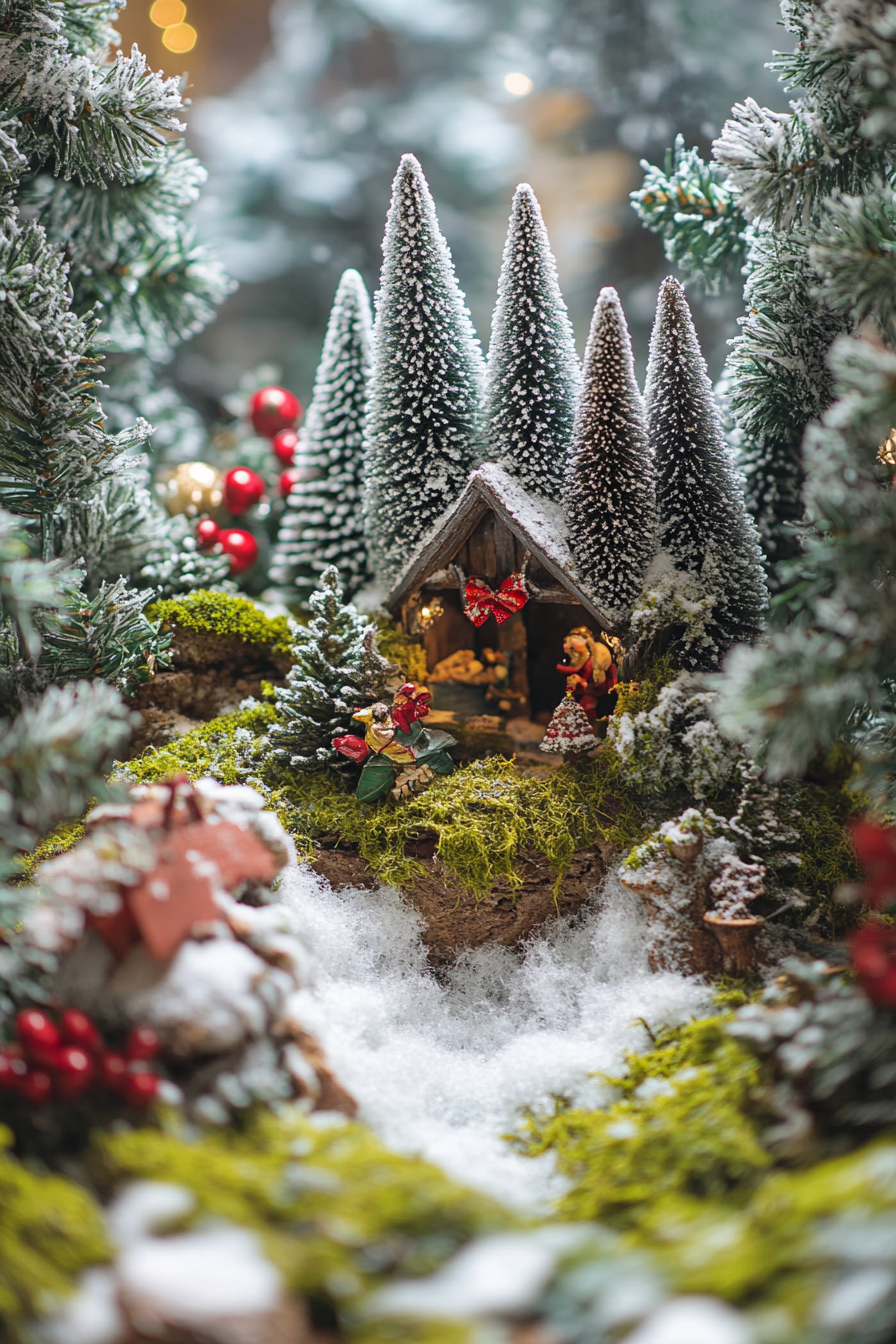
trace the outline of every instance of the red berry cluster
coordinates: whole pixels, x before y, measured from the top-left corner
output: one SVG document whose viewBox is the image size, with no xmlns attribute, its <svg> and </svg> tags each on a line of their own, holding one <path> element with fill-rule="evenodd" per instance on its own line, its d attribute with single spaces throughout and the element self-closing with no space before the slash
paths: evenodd
<svg viewBox="0 0 896 1344">
<path fill-rule="evenodd" d="M 30 1009 L 18 1013 L 16 1020 L 16 1043 L 0 1046 L 0 1090 L 13 1091 L 32 1104 L 72 1101 L 96 1085 L 120 1096 L 131 1106 L 149 1106 L 158 1096 L 160 1079 L 148 1066 L 159 1050 L 159 1039 L 151 1027 L 135 1026 L 130 1033 L 123 1053 L 107 1050 L 97 1028 L 89 1016 L 75 1009 L 63 1009 L 58 1024 L 42 1010 Z"/>
<path fill-rule="evenodd" d="M 853 935 L 851 941 L 852 961 L 859 982 L 871 1001 L 883 1007 L 896 1008 L 896 927 L 872 916 Z M 857 855 L 865 870 L 865 882 L 853 894 L 874 910 L 892 914 L 896 907 L 896 827 L 880 827 L 866 821 L 858 821 L 851 829 Z"/>
</svg>

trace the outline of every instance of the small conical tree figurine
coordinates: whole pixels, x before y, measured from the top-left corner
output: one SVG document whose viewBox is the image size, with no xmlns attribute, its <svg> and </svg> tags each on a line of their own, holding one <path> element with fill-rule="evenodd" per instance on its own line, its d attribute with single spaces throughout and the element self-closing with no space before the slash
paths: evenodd
<svg viewBox="0 0 896 1344">
<path fill-rule="evenodd" d="M 603 287 L 596 303 L 584 359 L 584 382 L 578 410 L 567 478 L 566 506 L 571 539 L 578 568 L 602 606 L 612 613 L 624 614 L 630 609 L 641 589 L 644 573 L 656 549 L 656 510 L 653 461 L 650 454 L 642 400 L 635 375 L 630 335 L 616 289 Z"/>
<path fill-rule="evenodd" d="M 361 276 L 351 268 L 343 274 L 334 300 L 309 408 L 301 432 L 298 458 L 299 480 L 288 498 L 272 560 L 271 573 L 276 583 L 295 591 L 304 606 L 326 567 L 335 565 L 348 598 L 362 586 L 369 574 L 361 508 L 363 429 L 369 384 L 371 317 L 369 299 Z"/>
<path fill-rule="evenodd" d="M 645 401 L 650 444 L 654 451 L 660 547 L 670 565 L 680 574 L 696 577 L 705 599 L 699 644 L 680 644 L 683 660 L 694 668 L 715 668 L 733 643 L 753 641 L 760 633 L 767 594 L 757 533 L 746 512 L 742 486 L 728 453 L 714 396 L 682 286 L 670 276 L 661 285 L 651 342 Z"/>
<path fill-rule="evenodd" d="M 564 699 L 556 709 L 547 728 L 545 736 L 540 745 L 540 749 L 545 752 L 576 755 L 589 751 L 598 746 L 599 742 L 593 733 L 592 726 L 585 711 L 569 691 Z"/>
<path fill-rule="evenodd" d="M 365 520 L 374 568 L 387 579 L 397 573 L 436 520 L 456 498 L 475 462 L 484 363 L 471 319 L 455 277 L 450 252 L 440 232 L 431 196 L 418 160 L 408 153 L 402 159 L 395 179 L 383 246 L 384 261 L 376 306 L 370 403 L 365 446 Z"/>
<path fill-rule="evenodd" d="M 490 339 L 485 406 L 485 433 L 487 453 L 531 490 L 547 498 L 560 500 L 564 486 L 564 473 L 572 438 L 575 410 L 581 379 L 573 331 L 559 287 L 555 263 L 537 200 L 529 184 L 521 184 L 514 195 Z"/>
<path fill-rule="evenodd" d="M 319 588 L 308 601 L 313 618 L 306 627 L 293 623 L 292 665 L 285 686 L 278 688 L 276 703 L 281 722 L 271 729 L 270 740 L 276 758 L 298 768 L 317 769 L 328 766 L 343 770 L 351 769 L 350 763 L 332 748 L 332 739 L 349 733 L 353 711 L 376 702 L 386 691 L 386 682 L 398 672 L 398 667 L 379 655 L 375 647 L 377 629 L 351 605 L 344 605 L 337 569 L 331 566 L 323 572 Z"/>
</svg>

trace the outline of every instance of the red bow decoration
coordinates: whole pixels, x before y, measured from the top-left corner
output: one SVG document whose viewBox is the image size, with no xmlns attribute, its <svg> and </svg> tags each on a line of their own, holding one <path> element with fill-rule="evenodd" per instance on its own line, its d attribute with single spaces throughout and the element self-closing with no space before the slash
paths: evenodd
<svg viewBox="0 0 896 1344">
<path fill-rule="evenodd" d="M 465 586 L 464 601 L 464 613 L 479 628 L 490 615 L 494 615 L 497 624 L 501 624 L 525 605 L 528 597 L 525 581 L 522 573 L 517 572 L 510 575 L 500 586 L 497 592 L 493 591 L 485 580 L 474 577 L 468 579 Z"/>
</svg>

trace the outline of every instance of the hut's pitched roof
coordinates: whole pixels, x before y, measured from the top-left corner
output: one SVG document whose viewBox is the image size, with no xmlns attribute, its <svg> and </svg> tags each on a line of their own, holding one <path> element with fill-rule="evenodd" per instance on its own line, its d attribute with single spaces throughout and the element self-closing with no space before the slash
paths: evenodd
<svg viewBox="0 0 896 1344">
<path fill-rule="evenodd" d="M 394 612 L 427 577 L 448 564 L 488 511 L 493 511 L 541 565 L 599 621 L 602 628 L 612 630 L 612 619 L 601 608 L 577 570 L 570 545 L 566 518 L 562 506 L 530 493 L 502 467 L 494 463 L 486 463 L 473 470 L 461 495 L 437 521 L 412 558 L 392 584 L 384 605 Z"/>
</svg>

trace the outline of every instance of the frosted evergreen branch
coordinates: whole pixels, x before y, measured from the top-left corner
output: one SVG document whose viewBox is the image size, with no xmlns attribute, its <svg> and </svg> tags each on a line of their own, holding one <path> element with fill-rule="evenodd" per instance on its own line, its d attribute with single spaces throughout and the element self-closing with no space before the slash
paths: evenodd
<svg viewBox="0 0 896 1344">
<path fill-rule="evenodd" d="M 160 635 L 160 624 L 149 621 L 143 611 L 156 596 L 153 590 L 138 591 L 130 587 L 122 577 L 114 583 L 102 585 L 93 598 L 87 600 L 77 591 L 67 592 L 68 606 L 60 613 L 58 627 L 45 638 L 39 667 L 49 680 L 94 678 L 113 683 L 126 694 L 150 678 L 156 668 L 166 666 L 165 650 L 171 641 L 171 635 Z"/>
<path fill-rule="evenodd" d="M 644 184 L 630 195 L 633 207 L 644 225 L 663 238 L 667 259 L 680 267 L 685 277 L 701 277 L 709 293 L 718 294 L 728 283 L 737 282 L 745 260 L 746 246 L 744 232 L 748 224 L 738 204 L 737 196 L 719 165 L 702 161 L 696 149 L 686 149 L 683 137 L 679 135 L 666 155 L 663 169 L 642 161 L 645 177 Z"/>
<path fill-rule="evenodd" d="M 739 204 L 748 220 L 783 231 L 798 223 L 806 226 L 817 218 L 822 199 L 836 192 L 847 194 L 859 191 L 868 176 L 887 172 L 888 155 L 859 134 L 856 121 L 833 127 L 825 124 L 817 112 L 805 105 L 799 112 L 777 113 L 749 99 L 735 106 L 713 146 L 714 157 L 727 172 L 732 187 L 739 193 Z"/>
<path fill-rule="evenodd" d="M 15 718 L 0 720 L 0 878 L 12 872 L 15 851 L 28 849 L 60 820 L 78 815 L 103 788 L 101 773 L 125 744 L 136 717 L 111 685 L 80 683 L 51 689 L 27 704 Z"/>
<path fill-rule="evenodd" d="M 66 5 L 58 0 L 8 0 L 0 16 L 0 105 L 11 109 L 22 123 L 20 147 L 38 163 L 51 163 L 54 173 L 99 185 L 112 181 L 131 181 L 143 172 L 146 159 L 158 153 L 170 133 L 184 129 L 178 116 L 181 106 L 179 81 L 152 73 L 136 46 L 128 58 L 120 54 L 104 66 L 71 51 L 65 32 Z"/>
<path fill-rule="evenodd" d="M 826 201 L 817 232 L 809 244 L 809 257 L 822 282 L 821 296 L 826 304 L 838 312 L 851 315 L 858 323 L 872 317 L 889 340 L 896 338 L 896 203 L 890 190 L 881 184 L 860 196 L 832 198 Z"/>
</svg>

